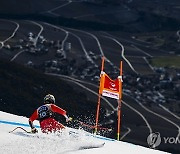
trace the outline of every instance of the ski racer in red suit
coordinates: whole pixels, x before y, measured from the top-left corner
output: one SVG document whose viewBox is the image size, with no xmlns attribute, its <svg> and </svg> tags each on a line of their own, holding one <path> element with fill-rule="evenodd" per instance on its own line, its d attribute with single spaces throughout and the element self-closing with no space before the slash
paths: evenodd
<svg viewBox="0 0 180 154">
<path fill-rule="evenodd" d="M 38 132 L 34 125 L 33 126 L 33 121 L 37 119 L 39 120 L 41 129 L 43 133 L 55 132 L 59 130 L 61 130 L 65 128 L 65 126 L 58 122 L 54 119 L 54 113 L 57 113 L 62 115 L 66 118 L 66 122 L 71 121 L 71 118 L 68 118 L 67 114 L 66 116 L 66 111 L 59 107 L 55 105 L 55 97 L 53 95 L 49 94 L 44 97 L 44 105 L 41 106 L 37 109 L 34 112 L 29 119 L 29 124 L 31 128 L 31 132 L 34 133 Z"/>
</svg>

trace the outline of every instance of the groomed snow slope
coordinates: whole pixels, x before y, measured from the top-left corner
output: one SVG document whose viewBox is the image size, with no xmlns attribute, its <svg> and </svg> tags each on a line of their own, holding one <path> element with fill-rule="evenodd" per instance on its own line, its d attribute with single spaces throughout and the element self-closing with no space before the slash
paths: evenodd
<svg viewBox="0 0 180 154">
<path fill-rule="evenodd" d="M 39 134 L 29 134 L 20 129 L 15 130 L 13 133 L 8 133 L 17 127 L 22 127 L 28 131 L 31 129 L 28 125 L 28 118 L 7 113 L 0 111 L 0 153 L 3 154 L 18 154 L 16 153 L 23 154 L 113 154 L 117 153 L 126 154 L 165 154 L 165 152 L 160 151 L 147 148 L 140 146 L 127 143 L 121 141 L 117 141 L 99 136 L 94 136 L 82 130 L 76 130 L 71 128 L 67 128 L 62 134 L 45 134 L 41 133 L 39 128 Z M 83 147 L 94 146 L 102 144 L 102 143 L 106 143 L 103 147 L 99 148 L 87 149 L 80 149 Z M 38 121 L 34 121 L 37 128 L 39 125 Z M 71 133 L 69 136 L 69 131 Z"/>
</svg>

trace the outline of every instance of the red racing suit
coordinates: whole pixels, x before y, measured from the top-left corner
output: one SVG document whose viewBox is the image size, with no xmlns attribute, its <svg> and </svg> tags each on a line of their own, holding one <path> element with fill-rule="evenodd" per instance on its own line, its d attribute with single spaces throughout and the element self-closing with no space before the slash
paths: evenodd
<svg viewBox="0 0 180 154">
<path fill-rule="evenodd" d="M 53 104 L 46 104 L 41 106 L 37 109 L 36 109 L 29 119 L 29 123 L 32 129 L 33 127 L 34 129 L 33 122 L 33 121 L 37 119 L 39 120 L 41 129 L 43 133 L 54 132 L 56 132 L 57 131 L 65 128 L 65 126 L 58 122 L 54 119 L 54 113 L 57 113 L 62 115 L 66 117 L 67 117 L 66 115 L 66 111 L 59 107 Z"/>
</svg>

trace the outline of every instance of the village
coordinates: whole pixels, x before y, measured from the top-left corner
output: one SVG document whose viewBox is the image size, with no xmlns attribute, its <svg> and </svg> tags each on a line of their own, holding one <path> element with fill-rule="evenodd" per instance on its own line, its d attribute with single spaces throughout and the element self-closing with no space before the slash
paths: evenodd
<svg viewBox="0 0 180 154">
<path fill-rule="evenodd" d="M 37 41 L 35 36 L 31 31 L 27 35 L 26 39 L 20 39 L 17 43 L 12 45 L 6 44 L 3 49 L 13 52 L 24 52 L 34 57 L 42 57 L 50 53 L 54 55 L 53 57 L 48 60 L 43 60 L 43 58 L 40 58 L 41 60 L 37 62 L 29 61 L 24 65 L 31 68 L 40 70 L 45 73 L 51 73 L 69 76 L 96 84 L 99 83 L 100 67 L 91 62 L 87 60 L 85 56 L 80 56 L 78 59 L 72 55 L 72 50 L 71 42 L 66 42 L 62 46 L 62 40 L 55 41 L 46 39 L 44 36 L 40 36 Z M 180 108 L 180 69 L 174 68 L 164 68 L 160 67 L 160 68 L 153 67 L 155 73 L 147 75 L 136 74 L 136 75 L 127 73 L 123 74 L 123 93 L 127 94 L 142 103 L 151 106 L 155 105 L 164 104 L 170 108 L 174 112 L 179 112 Z M 117 77 L 120 71 L 111 63 L 107 63 L 107 73 L 113 80 Z M 93 52 L 89 51 L 89 55 L 92 60 L 100 64 L 101 59 L 101 55 L 97 55 Z"/>
</svg>

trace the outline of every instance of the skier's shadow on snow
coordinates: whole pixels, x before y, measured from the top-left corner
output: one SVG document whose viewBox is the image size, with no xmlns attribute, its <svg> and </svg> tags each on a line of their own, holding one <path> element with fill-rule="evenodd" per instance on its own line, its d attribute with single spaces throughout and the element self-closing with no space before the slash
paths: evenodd
<svg viewBox="0 0 180 154">
<path fill-rule="evenodd" d="M 31 134 L 26 133 L 22 132 L 16 132 L 13 134 L 25 137 L 36 137 Z"/>
</svg>

